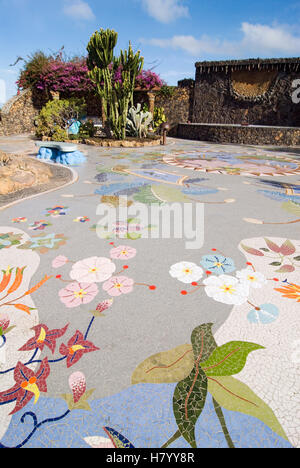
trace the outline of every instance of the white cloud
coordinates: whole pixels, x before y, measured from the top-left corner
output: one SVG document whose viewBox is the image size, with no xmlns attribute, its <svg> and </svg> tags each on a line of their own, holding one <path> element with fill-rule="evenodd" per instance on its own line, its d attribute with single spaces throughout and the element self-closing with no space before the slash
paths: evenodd
<svg viewBox="0 0 300 468">
<path fill-rule="evenodd" d="M 182 0 L 142 0 L 142 4 L 150 16 L 162 23 L 169 23 L 179 18 L 184 17 L 189 17 L 189 11 L 188 7 L 187 7 L 182 4 Z"/>
<path fill-rule="evenodd" d="M 258 49 L 261 47 L 267 51 L 276 51 L 285 52 L 289 54 L 299 54 L 300 46 L 300 36 L 291 33 L 286 26 L 272 26 L 256 24 L 254 25 L 246 22 L 242 24 L 242 29 L 244 36 L 244 46 Z"/>
<path fill-rule="evenodd" d="M 81 20 L 91 20 L 95 19 L 95 16 L 91 8 L 88 3 L 82 0 L 65 0 L 65 4 L 63 8 L 63 10 L 64 14 L 74 19 Z"/>
<path fill-rule="evenodd" d="M 189 35 L 174 36 L 167 39 L 157 39 L 155 38 L 144 42 L 163 48 L 167 48 L 180 49 L 193 56 L 228 56 L 235 58 L 247 56 L 251 55 L 256 56 L 279 55 L 299 55 L 300 47 L 300 35 L 292 32 L 294 28 L 281 25 L 276 25 L 272 26 L 259 24 L 252 24 L 245 22 L 241 24 L 242 39 L 235 41 L 230 41 L 217 39 L 207 36 L 203 36 L 199 38 Z"/>
</svg>

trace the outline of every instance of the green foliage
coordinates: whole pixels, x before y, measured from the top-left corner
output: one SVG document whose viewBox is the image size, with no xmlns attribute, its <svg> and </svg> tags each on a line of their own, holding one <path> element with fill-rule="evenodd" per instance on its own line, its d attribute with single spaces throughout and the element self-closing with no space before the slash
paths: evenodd
<svg viewBox="0 0 300 468">
<path fill-rule="evenodd" d="M 40 138 L 44 136 L 50 137 L 55 141 L 63 141 L 68 138 L 67 128 L 69 127 L 68 121 L 72 119 L 78 120 L 85 112 L 85 101 L 82 99 L 70 98 L 72 99 L 56 100 L 50 101 L 44 106 L 39 115 L 37 123 L 38 123 L 36 133 L 37 137 Z"/>
<path fill-rule="evenodd" d="M 48 135 L 51 136 L 52 141 L 56 141 L 59 142 L 64 141 L 68 139 L 68 135 L 67 130 L 63 129 L 58 126 L 55 126 L 53 130 L 53 131 L 52 135 Z"/>
<path fill-rule="evenodd" d="M 97 131 L 97 130 L 93 122 L 94 121 L 89 120 L 89 121 L 82 123 L 82 124 L 79 131 L 79 138 L 82 139 L 90 137 L 94 137 Z"/>
<path fill-rule="evenodd" d="M 153 122 L 154 130 L 157 130 L 163 123 L 167 121 L 166 115 L 165 115 L 163 107 L 155 107 L 154 110 Z"/>
<path fill-rule="evenodd" d="M 226 344 L 215 349 L 210 358 L 201 364 L 202 367 L 205 371 L 207 376 L 231 376 L 239 373 L 244 368 L 249 354 L 255 350 L 264 349 L 263 347 L 254 343 L 242 342 L 233 342 L 226 343 Z"/>
<path fill-rule="evenodd" d="M 238 413 L 249 415 L 256 418 L 261 421 L 281 437 L 288 440 L 285 432 L 272 409 L 262 400 L 244 383 L 231 376 L 217 377 L 208 379 L 208 391 L 222 408 L 224 408 L 229 411 L 240 412 Z"/>
<path fill-rule="evenodd" d="M 131 136 L 142 138 L 147 136 L 149 129 L 149 127 L 153 120 L 153 117 L 151 113 L 142 111 L 141 104 L 137 104 L 137 108 L 133 107 L 130 108 L 127 119 L 127 127 L 126 125 L 127 134 Z"/>
<path fill-rule="evenodd" d="M 40 75 L 42 74 L 53 59 L 53 56 L 48 56 L 42 51 L 39 50 L 32 54 L 31 54 L 25 62 L 25 65 L 22 71 L 21 71 L 19 79 L 17 83 L 19 87 L 24 89 L 34 87 L 40 79 Z"/>
<path fill-rule="evenodd" d="M 89 70 L 89 77 L 96 85 L 97 91 L 102 99 L 103 108 L 107 121 L 108 131 L 111 131 L 116 139 L 125 139 L 126 133 L 127 116 L 130 103 L 133 103 L 133 94 L 137 75 L 141 72 L 144 62 L 139 51 L 135 54 L 130 43 L 128 50 L 121 50 L 119 58 L 114 56 L 114 49 L 116 45 L 118 36 L 116 32 L 112 30 L 105 30 L 101 29 L 93 34 L 87 47 L 88 55 L 87 63 Z"/>
<path fill-rule="evenodd" d="M 165 115 L 163 107 L 155 107 L 154 109 L 152 126 L 154 131 L 158 130 L 161 125 L 165 122 L 167 121 L 166 115 Z M 149 112 L 149 108 L 148 104 L 144 103 L 143 108 L 143 112 Z"/>
<path fill-rule="evenodd" d="M 96 31 L 92 36 L 87 47 L 88 55 L 87 63 L 88 67 L 91 72 L 92 78 L 94 78 L 93 72 L 99 73 L 101 76 L 113 61 L 114 57 L 114 49 L 117 43 L 118 35 L 114 30 L 109 30 L 108 28 L 105 32 L 102 28 L 100 31 Z M 102 88 L 101 83 L 97 79 L 95 84 L 100 85 L 100 92 Z"/>
<path fill-rule="evenodd" d="M 208 380 L 205 374 L 199 365 L 195 365 L 190 375 L 186 378 L 178 383 L 175 389 L 173 399 L 173 408 L 174 414 L 180 433 L 191 446 L 193 448 L 197 448 L 195 436 L 195 426 L 204 408 L 206 402 L 208 385 Z"/>
<path fill-rule="evenodd" d="M 189 376 L 179 382 L 174 392 L 173 401 L 173 409 L 175 418 L 181 435 L 185 438 L 192 448 L 197 448 L 195 437 L 195 426 L 204 408 L 206 402 L 208 385 L 208 380 L 206 375 L 200 365 L 201 362 L 209 358 L 210 355 L 217 346 L 212 333 L 212 324 L 203 324 L 195 329 L 192 334 L 191 339 L 194 357 L 194 366 Z"/>
<path fill-rule="evenodd" d="M 166 85 L 162 86 L 158 94 L 160 96 L 166 98 L 171 98 L 174 94 L 176 88 L 175 86 L 171 86 Z"/>
<path fill-rule="evenodd" d="M 231 376 L 242 371 L 246 364 L 249 354 L 265 348 L 257 344 L 239 341 L 227 343 L 218 347 L 212 332 L 212 323 L 207 323 L 195 328 L 191 337 L 191 345 L 181 345 L 174 349 L 154 355 L 144 361 L 135 371 L 133 375 L 133 383 L 151 382 L 156 383 L 178 382 L 173 395 L 173 409 L 178 428 L 177 432 L 162 447 L 166 448 L 179 438 L 183 436 L 192 448 L 196 448 L 195 429 L 196 424 L 205 406 L 208 393 L 212 395 L 216 413 L 218 417 L 226 440 L 230 449 L 235 447 L 228 431 L 222 408 L 232 411 L 252 416 L 262 421 L 283 438 L 288 439 L 283 429 L 271 408 L 264 402 L 246 385 Z"/>
</svg>

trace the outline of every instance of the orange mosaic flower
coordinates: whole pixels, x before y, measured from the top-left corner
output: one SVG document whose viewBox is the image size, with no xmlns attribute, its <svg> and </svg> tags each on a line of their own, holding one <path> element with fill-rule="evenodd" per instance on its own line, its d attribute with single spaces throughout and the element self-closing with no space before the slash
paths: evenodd
<svg viewBox="0 0 300 468">
<path fill-rule="evenodd" d="M 282 293 L 283 297 L 296 300 L 298 301 L 296 302 L 300 302 L 300 286 L 295 284 L 290 284 L 282 288 L 275 289 L 275 291 Z"/>
</svg>

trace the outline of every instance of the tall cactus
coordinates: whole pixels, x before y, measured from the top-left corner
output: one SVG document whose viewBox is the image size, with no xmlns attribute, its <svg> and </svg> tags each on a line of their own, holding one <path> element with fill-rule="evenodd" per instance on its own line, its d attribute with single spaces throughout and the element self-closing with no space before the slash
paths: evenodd
<svg viewBox="0 0 300 468">
<path fill-rule="evenodd" d="M 118 36 L 116 32 L 112 30 L 105 30 L 101 29 L 93 34 L 87 47 L 88 55 L 87 63 L 89 70 L 89 76 L 96 84 L 98 93 L 102 99 L 103 109 L 109 126 L 115 138 L 120 139 L 125 139 L 126 133 L 126 123 L 129 106 L 133 101 L 133 94 L 136 78 L 142 69 L 144 60 L 140 55 L 140 51 L 134 54 L 132 47 L 130 43 L 128 50 L 121 50 L 119 58 L 114 56 L 114 49 L 116 45 Z M 115 80 L 114 77 L 117 70 L 121 70 L 122 79 L 121 83 Z"/>
<path fill-rule="evenodd" d="M 114 49 L 117 43 L 118 34 L 112 30 L 105 30 L 101 29 L 100 32 L 96 31 L 92 36 L 87 47 L 88 54 L 87 63 L 89 70 L 89 77 L 96 85 L 99 96 L 100 94 L 104 114 L 106 121 L 106 130 L 108 135 L 110 134 L 110 130 L 107 126 L 111 127 L 111 112 L 109 108 L 109 103 L 111 103 L 113 98 L 112 79 L 112 70 L 111 65 L 114 58 Z"/>
</svg>

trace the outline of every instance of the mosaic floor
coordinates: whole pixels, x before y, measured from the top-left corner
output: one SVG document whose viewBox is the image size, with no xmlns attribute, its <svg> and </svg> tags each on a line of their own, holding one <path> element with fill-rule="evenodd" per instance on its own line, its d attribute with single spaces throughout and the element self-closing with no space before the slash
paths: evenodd
<svg viewBox="0 0 300 468">
<path fill-rule="evenodd" d="M 300 155 L 277 150 L 203 143 L 170 139 L 165 147 L 134 149 L 86 148 L 88 161 L 84 166 L 73 168 L 74 179 L 72 184 L 0 209 L 0 447 L 37 448 L 148 448 L 228 448 L 300 448 L 300 399 L 299 395 L 300 341 Z M 204 241 L 202 247 L 188 248 L 185 238 L 160 238 L 159 226 L 138 216 L 119 219 L 109 229 L 101 214 L 104 208 L 117 206 L 120 202 L 128 209 L 136 204 L 160 207 L 188 204 L 204 206 Z M 27 138 L 9 139 L 1 137 L 0 149 L 7 151 L 32 151 L 33 145 Z"/>
</svg>

